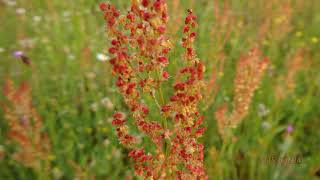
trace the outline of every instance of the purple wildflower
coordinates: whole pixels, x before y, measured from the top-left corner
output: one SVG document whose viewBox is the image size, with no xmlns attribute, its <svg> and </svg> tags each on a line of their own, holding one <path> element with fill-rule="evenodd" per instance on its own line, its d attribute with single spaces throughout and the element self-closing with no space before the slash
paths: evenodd
<svg viewBox="0 0 320 180">
<path fill-rule="evenodd" d="M 13 54 L 13 56 L 17 58 L 20 58 L 25 54 L 21 51 L 15 51 Z"/>
<path fill-rule="evenodd" d="M 291 124 L 287 126 L 287 133 L 292 133 L 294 129 L 293 124 L 292 126 Z"/>
</svg>

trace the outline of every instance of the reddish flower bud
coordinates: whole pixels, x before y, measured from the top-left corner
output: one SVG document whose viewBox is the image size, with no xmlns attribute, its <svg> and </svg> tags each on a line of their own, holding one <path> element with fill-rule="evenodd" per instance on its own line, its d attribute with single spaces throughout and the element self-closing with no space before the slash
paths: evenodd
<svg viewBox="0 0 320 180">
<path fill-rule="evenodd" d="M 142 4 L 145 8 L 146 7 L 149 5 L 149 0 L 142 0 Z"/>
<path fill-rule="evenodd" d="M 115 40 L 112 40 L 111 44 L 115 46 L 117 46 L 119 43 L 119 41 L 118 41 L 114 39 Z"/>
<path fill-rule="evenodd" d="M 161 9 L 161 4 L 160 0 L 156 0 L 155 4 L 154 2 L 154 7 L 156 11 L 160 11 Z"/>
<path fill-rule="evenodd" d="M 162 51 L 164 54 L 168 54 L 171 49 L 170 48 L 166 48 Z"/>
<path fill-rule="evenodd" d="M 111 54 L 115 54 L 117 51 L 117 49 L 113 47 L 109 48 L 109 53 Z"/>
<path fill-rule="evenodd" d="M 196 131 L 196 135 L 199 136 L 203 135 L 204 131 L 205 133 L 205 128 L 200 128 Z"/>
<path fill-rule="evenodd" d="M 190 27 L 186 25 L 184 28 L 183 32 L 184 30 L 184 34 L 185 33 L 189 32 L 190 28 Z"/>
<path fill-rule="evenodd" d="M 196 37 L 196 33 L 194 32 L 192 32 L 189 37 L 192 38 Z"/>
<path fill-rule="evenodd" d="M 149 161 L 153 158 L 152 157 L 151 155 L 143 155 L 140 160 L 141 163 L 148 161 Z"/>
<path fill-rule="evenodd" d="M 139 23 L 137 26 L 138 29 L 142 29 L 143 27 L 143 23 Z"/>
<path fill-rule="evenodd" d="M 120 16 L 120 12 L 116 10 L 117 11 L 114 11 L 113 15 L 116 19 L 117 18 Z"/>
<path fill-rule="evenodd" d="M 175 119 L 176 120 L 184 120 L 185 118 L 183 114 L 176 114 Z"/>
<path fill-rule="evenodd" d="M 123 113 L 119 112 L 115 112 L 117 113 L 114 113 L 113 118 L 116 119 L 121 119 L 121 121 L 124 117 Z"/>
<path fill-rule="evenodd" d="M 148 41 L 151 43 L 149 44 L 156 45 L 158 41 L 156 39 L 152 39 Z"/>
<path fill-rule="evenodd" d="M 192 132 L 192 128 L 190 127 L 186 127 L 185 130 L 187 133 L 191 133 Z"/>
<path fill-rule="evenodd" d="M 144 115 L 148 115 L 149 114 L 149 110 L 148 107 L 144 106 L 146 105 L 141 105 L 141 109 Z"/>
<path fill-rule="evenodd" d="M 204 116 L 202 116 L 197 120 L 196 125 L 200 126 L 198 125 L 202 125 L 202 124 L 204 120 Z"/>
<path fill-rule="evenodd" d="M 178 97 L 176 96 L 172 96 L 170 99 L 170 101 L 174 102 L 178 101 Z"/>
<path fill-rule="evenodd" d="M 162 57 L 158 57 L 157 61 L 160 63 L 167 64 L 168 62 L 168 58 L 163 56 Z"/>
<path fill-rule="evenodd" d="M 132 94 L 136 86 L 136 83 L 130 83 L 127 88 L 126 93 L 127 95 Z"/>
<path fill-rule="evenodd" d="M 193 48 L 187 48 L 187 55 L 191 57 L 192 56 L 195 54 L 192 52 L 194 52 Z"/>
<path fill-rule="evenodd" d="M 169 77 L 169 73 L 166 71 L 165 70 L 162 74 L 163 79 L 167 80 Z"/>
<path fill-rule="evenodd" d="M 181 91 L 185 90 L 185 84 L 183 83 L 178 83 L 174 85 L 174 89 L 176 90 L 180 90 Z"/>
<path fill-rule="evenodd" d="M 199 80 L 202 80 L 203 78 L 203 74 L 205 70 L 205 68 L 203 64 L 201 63 L 199 63 L 197 67 L 197 75 Z"/>
<path fill-rule="evenodd" d="M 159 33 L 163 34 L 163 32 L 164 34 L 166 29 L 164 25 L 160 26 L 158 28 Z"/>
<path fill-rule="evenodd" d="M 116 83 L 117 86 L 120 87 L 124 86 L 125 82 L 121 77 L 119 77 Z"/>
<path fill-rule="evenodd" d="M 99 6 L 100 10 L 103 11 L 107 10 L 108 6 L 108 4 L 106 3 L 100 3 Z"/>
<path fill-rule="evenodd" d="M 144 12 L 143 15 L 144 20 L 147 21 L 151 18 L 151 14 L 148 12 Z"/>
<path fill-rule="evenodd" d="M 136 16 L 132 13 L 128 13 L 127 15 L 127 19 L 129 19 L 132 23 L 134 21 L 135 17 Z"/>
<path fill-rule="evenodd" d="M 164 112 L 168 112 L 171 108 L 171 106 L 169 105 L 165 105 L 161 107 L 161 111 Z"/>
<path fill-rule="evenodd" d="M 124 138 L 128 141 L 126 142 L 130 142 L 134 141 L 134 137 L 130 135 L 125 135 L 125 137 Z"/>
<path fill-rule="evenodd" d="M 115 65 L 116 63 L 116 58 L 111 58 L 113 59 L 110 59 L 109 63 L 112 65 Z"/>
<path fill-rule="evenodd" d="M 192 18 L 192 16 L 188 15 L 185 20 L 185 24 L 189 24 L 191 22 Z"/>
<path fill-rule="evenodd" d="M 110 27 L 112 27 L 115 23 L 116 20 L 113 18 L 111 18 L 107 20 L 109 28 Z"/>
<path fill-rule="evenodd" d="M 112 125 L 121 126 L 123 126 L 124 125 L 126 121 L 125 120 L 115 119 L 112 121 Z"/>
</svg>

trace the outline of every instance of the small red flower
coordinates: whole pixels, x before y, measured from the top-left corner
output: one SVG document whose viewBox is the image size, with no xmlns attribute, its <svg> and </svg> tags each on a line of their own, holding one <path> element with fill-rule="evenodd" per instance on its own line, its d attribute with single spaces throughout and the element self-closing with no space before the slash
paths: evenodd
<svg viewBox="0 0 320 180">
<path fill-rule="evenodd" d="M 195 38 L 196 37 L 196 33 L 194 32 L 193 31 L 190 35 L 190 38 Z"/>
<path fill-rule="evenodd" d="M 146 105 L 141 105 L 141 109 L 143 113 L 145 116 L 149 114 L 149 110 L 148 107 L 144 106 Z"/>
<path fill-rule="evenodd" d="M 184 34 L 185 33 L 189 32 L 190 28 L 189 26 L 185 26 L 183 32 L 184 30 Z"/>
<path fill-rule="evenodd" d="M 151 18 L 151 14 L 148 12 L 144 12 L 143 15 L 144 20 L 147 21 Z"/>
<path fill-rule="evenodd" d="M 149 0 L 142 0 L 142 4 L 145 8 L 146 7 L 149 5 Z"/>
<path fill-rule="evenodd" d="M 155 10 L 160 11 L 161 9 L 161 1 L 160 0 L 156 0 L 156 3 L 155 1 L 154 6 Z"/>
<path fill-rule="evenodd" d="M 121 121 L 124 117 L 124 114 L 120 112 L 116 112 L 115 114 L 114 112 L 113 118 L 116 119 L 121 119 Z"/>
<path fill-rule="evenodd" d="M 125 120 L 115 119 L 112 121 L 112 125 L 121 126 L 123 126 L 124 125 L 126 121 Z"/>
<path fill-rule="evenodd" d="M 181 91 L 185 90 L 185 84 L 183 83 L 178 83 L 174 85 L 174 89 L 176 90 L 180 90 Z"/>
<path fill-rule="evenodd" d="M 165 70 L 162 74 L 163 79 L 167 80 L 169 77 L 169 73 L 166 71 Z"/>
<path fill-rule="evenodd" d="M 127 15 L 127 19 L 129 19 L 132 23 L 134 21 L 135 17 L 136 16 L 132 13 L 128 13 Z"/>
<path fill-rule="evenodd" d="M 191 57 L 195 54 L 192 52 L 194 52 L 193 48 L 187 48 L 187 55 Z"/>
<path fill-rule="evenodd" d="M 191 22 L 192 18 L 192 16 L 188 15 L 185 20 L 185 24 L 189 24 Z"/>
<path fill-rule="evenodd" d="M 164 112 L 168 112 L 171 108 L 171 106 L 169 105 L 164 105 L 161 107 L 161 111 Z"/>
<path fill-rule="evenodd" d="M 156 60 L 160 63 L 167 64 L 168 62 L 168 58 L 163 56 L 164 57 L 160 57 Z"/>
<path fill-rule="evenodd" d="M 119 41 L 118 41 L 114 39 L 115 40 L 112 40 L 111 44 L 115 46 L 119 45 Z"/>
<path fill-rule="evenodd" d="M 117 51 L 117 49 L 113 47 L 111 48 L 109 48 L 109 53 L 111 54 L 115 54 Z"/>
<path fill-rule="evenodd" d="M 120 77 L 119 77 L 116 83 L 117 86 L 120 87 L 124 86 L 125 85 L 125 81 Z"/>
<path fill-rule="evenodd" d="M 136 86 L 136 83 L 130 83 L 127 88 L 126 93 L 128 95 L 132 94 Z"/>
<path fill-rule="evenodd" d="M 162 51 L 163 53 L 164 54 L 168 54 L 171 49 L 170 48 L 166 48 Z"/>
<path fill-rule="evenodd" d="M 205 133 L 205 128 L 199 128 L 196 132 L 196 136 L 200 136 L 203 135 L 204 131 Z"/>
<path fill-rule="evenodd" d="M 100 3 L 99 6 L 100 10 L 103 11 L 107 10 L 108 6 L 108 4 L 106 3 Z"/>
<path fill-rule="evenodd" d="M 113 14 L 114 17 L 117 18 L 120 16 L 120 12 L 118 11 L 114 11 Z"/>
<path fill-rule="evenodd" d="M 163 34 L 163 32 L 164 34 L 166 29 L 165 26 L 161 25 L 163 26 L 159 26 L 158 29 L 159 33 Z"/>
</svg>

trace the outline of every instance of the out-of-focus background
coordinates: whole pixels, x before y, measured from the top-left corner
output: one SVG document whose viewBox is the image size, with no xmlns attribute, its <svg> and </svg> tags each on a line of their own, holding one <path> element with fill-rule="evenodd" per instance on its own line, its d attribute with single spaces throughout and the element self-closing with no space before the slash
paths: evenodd
<svg viewBox="0 0 320 180">
<path fill-rule="evenodd" d="M 172 61 L 169 69 L 172 73 L 178 67 L 181 49 L 179 43 L 182 34 L 183 20 L 187 9 L 192 8 L 199 19 L 198 37 L 196 43 L 197 55 L 207 64 L 206 78 L 210 79 L 213 72 L 219 71 L 216 82 L 219 86 L 219 90 L 215 97 L 214 88 L 210 89 L 207 98 L 200 106 L 206 118 L 206 132 L 202 140 L 205 146 L 205 162 L 210 179 L 316 179 L 316 172 L 320 170 L 320 72 L 320 0 L 223 0 L 168 0 L 170 11 L 170 21 L 168 25 L 168 33 L 174 45 L 173 53 L 170 54 Z M 7 78 L 12 79 L 16 85 L 26 81 L 31 88 L 33 105 L 43 121 L 43 131 L 46 131 L 51 142 L 51 151 L 45 157 L 50 163 L 47 179 L 123 179 L 133 174 L 132 163 L 127 156 L 127 151 L 119 144 L 110 118 L 115 110 L 127 112 L 126 107 L 116 89 L 109 64 L 108 47 L 109 43 L 102 14 L 98 8 L 99 0 L 0 0 L 0 86 L 3 87 Z M 270 64 L 259 89 L 255 93 L 248 115 L 236 132 L 237 141 L 225 147 L 217 131 L 214 115 L 219 106 L 232 100 L 233 94 L 233 81 L 237 62 L 240 56 L 247 53 L 250 49 L 259 46 L 264 55 L 270 57 Z M 0 111 L 0 179 L 33 179 L 41 177 L 36 171 L 23 165 L 12 157 L 16 148 L 6 134 L 8 127 L 4 111 Z M 288 164 L 264 163 L 263 158 L 276 158 L 285 156 L 292 158 L 298 157 L 300 162 Z M 124 12 L 129 6 L 130 0 L 110 0 Z M 4 102 L 5 98 L 1 93 L 0 101 Z M 24 62 L 19 53 L 25 56 Z"/>
</svg>

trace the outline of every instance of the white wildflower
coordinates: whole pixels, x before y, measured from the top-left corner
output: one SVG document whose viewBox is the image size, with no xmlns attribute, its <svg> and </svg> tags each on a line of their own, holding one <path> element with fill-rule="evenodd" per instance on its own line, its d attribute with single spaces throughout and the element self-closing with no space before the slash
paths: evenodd
<svg viewBox="0 0 320 180">
<path fill-rule="evenodd" d="M 112 110 L 114 106 L 111 100 L 107 97 L 106 97 L 101 100 L 101 104 L 105 106 L 108 110 Z"/>
<path fill-rule="evenodd" d="M 268 115 L 270 112 L 270 110 L 266 108 L 267 107 L 263 104 L 259 104 L 258 107 L 258 114 L 260 117 L 264 117 Z"/>
<path fill-rule="evenodd" d="M 108 139 L 104 140 L 103 144 L 106 146 L 109 146 L 110 145 L 110 141 L 111 140 Z"/>
<path fill-rule="evenodd" d="M 18 8 L 17 7 L 16 12 L 18 15 L 22 15 L 26 13 L 26 10 L 23 8 Z"/>
<path fill-rule="evenodd" d="M 110 58 L 111 57 L 104 55 L 106 54 L 98 53 L 96 56 L 97 59 L 102 62 L 108 61 Z"/>
<path fill-rule="evenodd" d="M 270 129 L 271 128 L 271 124 L 269 122 L 265 121 L 264 122 L 263 121 L 261 125 L 263 129 Z"/>
<path fill-rule="evenodd" d="M 91 106 L 91 110 L 94 112 L 98 111 L 98 107 L 99 107 L 97 103 L 93 103 Z"/>
<path fill-rule="evenodd" d="M 59 168 L 55 167 L 54 169 L 53 167 L 52 174 L 54 179 L 56 180 L 60 179 L 63 175 L 63 174 Z"/>
<path fill-rule="evenodd" d="M 17 2 L 13 0 L 3 0 L 3 2 L 5 5 L 13 7 L 17 5 Z"/>
<path fill-rule="evenodd" d="M 40 16 L 33 16 L 33 21 L 37 23 L 41 21 L 42 19 L 42 17 Z"/>
</svg>

